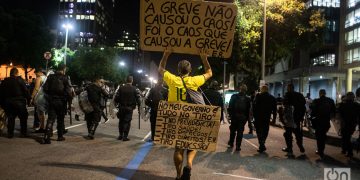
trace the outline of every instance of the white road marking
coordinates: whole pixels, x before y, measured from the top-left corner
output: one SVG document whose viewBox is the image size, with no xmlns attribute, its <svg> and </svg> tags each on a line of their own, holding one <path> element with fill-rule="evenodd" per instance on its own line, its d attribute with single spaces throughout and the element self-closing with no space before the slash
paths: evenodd
<svg viewBox="0 0 360 180">
<path fill-rule="evenodd" d="M 248 140 L 247 139 L 243 139 L 252 146 L 256 148 L 256 149 L 260 148 Z"/>
<path fill-rule="evenodd" d="M 77 127 L 85 124 L 86 123 L 83 123 L 79 124 L 67 127 L 64 129 L 69 129 Z M 54 131 L 52 132 L 55 133 L 58 131 L 56 130 Z"/>
<path fill-rule="evenodd" d="M 142 141 L 145 141 L 151 134 L 151 130 L 144 138 Z"/>
<path fill-rule="evenodd" d="M 240 178 L 244 179 L 255 180 L 265 180 L 263 179 L 255 178 L 242 176 L 230 174 L 220 173 L 213 172 L 215 173 L 212 174 L 217 175 L 228 176 Z"/>
</svg>

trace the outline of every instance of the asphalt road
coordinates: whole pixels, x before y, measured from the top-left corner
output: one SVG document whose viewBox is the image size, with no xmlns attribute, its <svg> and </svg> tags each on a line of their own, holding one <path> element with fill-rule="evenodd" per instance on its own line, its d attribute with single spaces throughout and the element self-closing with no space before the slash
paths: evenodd
<svg viewBox="0 0 360 180">
<path fill-rule="evenodd" d="M 85 121 L 74 121 L 73 125 L 69 125 L 69 120 L 65 119 L 69 131 L 65 136 L 66 140 L 62 142 L 57 142 L 55 133 L 51 145 L 42 145 L 38 143 L 42 135 L 31 133 L 31 138 L 18 138 L 19 120 L 16 121 L 17 132 L 12 140 L 5 137 L 0 137 L 0 180 L 13 179 L 19 180 L 46 179 L 116 179 L 152 180 L 175 179 L 176 173 L 173 163 L 173 149 L 156 145 L 146 142 L 150 129 L 149 122 L 141 121 L 141 129 L 138 128 L 138 115 L 134 113 L 130 135 L 130 141 L 125 142 L 117 140 L 118 132 L 117 127 L 118 119 L 112 119 L 106 124 L 100 124 L 95 136 L 95 140 L 87 140 L 82 137 L 87 135 Z M 355 158 L 350 160 L 340 153 L 341 148 L 327 145 L 325 150 L 326 156 L 322 162 L 315 153 L 316 143 L 314 139 L 304 138 L 306 153 L 301 155 L 295 144 L 294 153 L 296 157 L 288 158 L 280 149 L 285 146 L 282 129 L 277 127 L 271 127 L 266 146 L 268 150 L 261 155 L 256 151 L 258 146 L 256 135 L 245 134 L 240 153 L 226 147 L 229 135 L 228 124 L 223 124 L 220 129 L 218 145 L 215 153 L 198 152 L 194 162 L 191 178 L 195 180 L 213 180 L 248 179 L 252 180 L 265 179 L 283 180 L 300 179 L 324 179 L 324 168 L 333 168 L 340 167 L 351 168 L 351 179 L 360 179 L 360 155 L 355 153 Z M 28 122 L 30 129 L 32 122 L 32 116 Z"/>
</svg>

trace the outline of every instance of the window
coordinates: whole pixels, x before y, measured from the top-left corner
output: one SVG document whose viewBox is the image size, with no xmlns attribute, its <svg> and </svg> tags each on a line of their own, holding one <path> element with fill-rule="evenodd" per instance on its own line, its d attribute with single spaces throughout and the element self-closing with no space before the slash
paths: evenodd
<svg viewBox="0 0 360 180">
<path fill-rule="evenodd" d="M 360 3 L 360 0 L 348 0 L 348 6 L 349 8 L 354 7 L 356 4 Z"/>
<path fill-rule="evenodd" d="M 90 20 L 94 20 L 95 18 L 95 16 L 94 15 L 90 15 Z"/>
<path fill-rule="evenodd" d="M 73 14 L 73 9 L 69 9 L 69 14 Z"/>
<path fill-rule="evenodd" d="M 323 54 L 325 55 L 318 56 L 312 59 L 313 66 L 334 66 L 335 64 L 335 54 Z"/>
<path fill-rule="evenodd" d="M 74 3 L 69 3 L 69 8 L 74 8 Z"/>
<path fill-rule="evenodd" d="M 76 19 L 81 19 L 81 16 L 80 15 L 76 15 Z"/>
<path fill-rule="evenodd" d="M 309 2 L 308 0 L 307 7 L 313 7 L 311 6 L 318 7 L 340 7 L 340 0 L 310 0 Z"/>
</svg>

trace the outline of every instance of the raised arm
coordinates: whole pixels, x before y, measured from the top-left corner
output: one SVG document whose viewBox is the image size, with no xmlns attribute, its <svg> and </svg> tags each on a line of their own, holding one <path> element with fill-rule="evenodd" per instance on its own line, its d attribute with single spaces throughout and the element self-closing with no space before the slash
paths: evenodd
<svg viewBox="0 0 360 180">
<path fill-rule="evenodd" d="M 158 68 L 158 72 L 159 72 L 161 76 L 163 76 L 166 70 L 167 69 L 165 69 L 168 58 L 169 57 L 171 53 L 171 49 L 170 48 L 166 48 L 164 51 L 163 56 L 161 60 Z"/>
<path fill-rule="evenodd" d="M 200 49 L 200 55 L 202 62 L 203 65 L 205 70 L 205 74 L 202 75 L 206 78 L 204 79 L 207 80 L 211 78 L 212 76 L 212 72 L 211 67 L 208 61 L 207 57 L 208 55 L 206 50 L 202 49 L 201 51 Z"/>
</svg>

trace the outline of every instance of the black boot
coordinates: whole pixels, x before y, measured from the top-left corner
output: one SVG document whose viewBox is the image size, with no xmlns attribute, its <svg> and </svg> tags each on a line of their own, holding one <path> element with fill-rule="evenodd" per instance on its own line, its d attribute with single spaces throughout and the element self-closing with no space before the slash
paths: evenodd
<svg viewBox="0 0 360 180">
<path fill-rule="evenodd" d="M 51 144 L 50 135 L 51 129 L 46 129 L 46 132 L 45 132 L 43 140 L 42 139 L 41 144 Z"/>
</svg>

